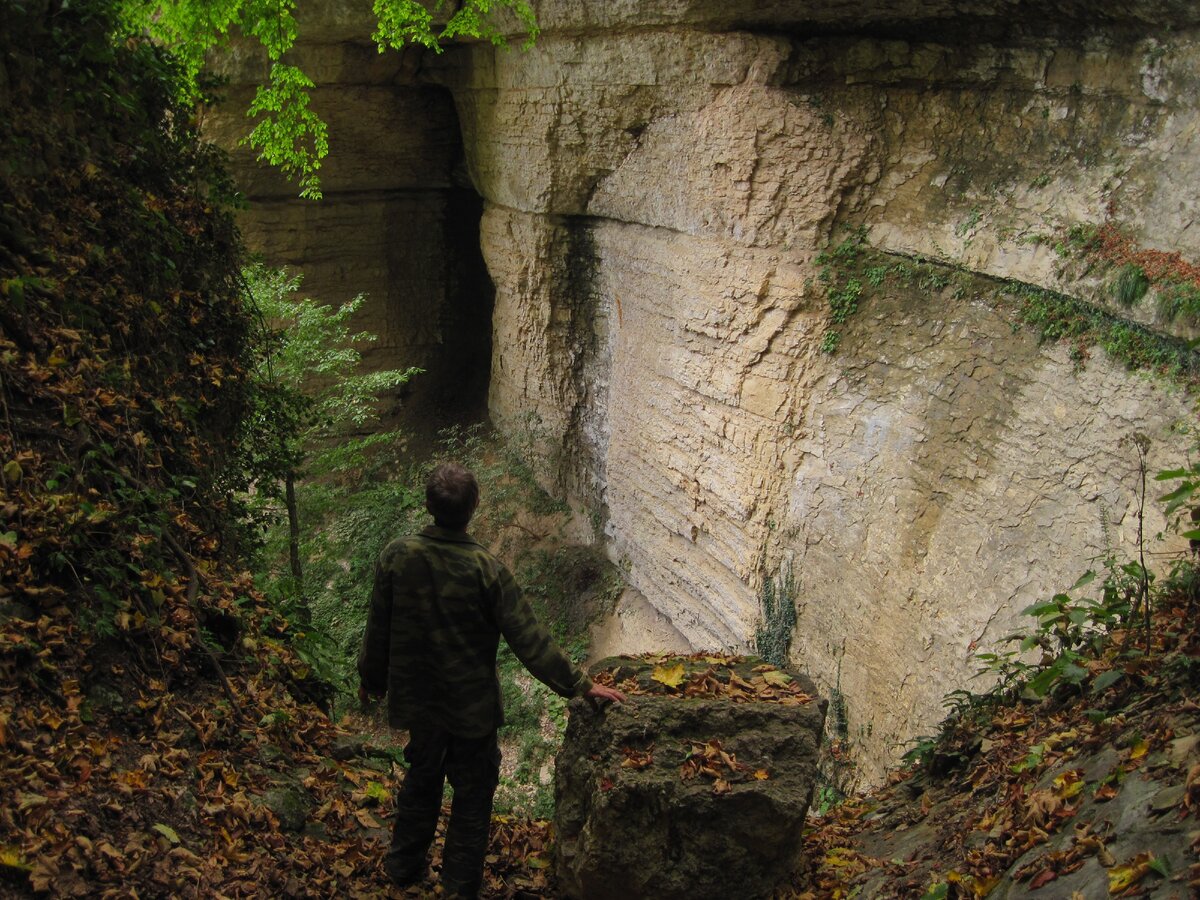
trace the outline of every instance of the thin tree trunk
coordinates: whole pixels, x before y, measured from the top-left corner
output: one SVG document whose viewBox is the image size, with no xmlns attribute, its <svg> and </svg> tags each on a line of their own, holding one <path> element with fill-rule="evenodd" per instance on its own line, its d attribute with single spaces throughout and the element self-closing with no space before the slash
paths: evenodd
<svg viewBox="0 0 1200 900">
<path fill-rule="evenodd" d="M 308 608 L 304 590 L 303 573 L 299 550 L 300 532 L 298 509 L 296 497 L 294 472 L 289 470 L 285 478 L 285 499 L 288 517 L 290 567 L 294 582 L 296 594 L 296 606 L 299 617 L 304 621 L 308 622 Z"/>
</svg>

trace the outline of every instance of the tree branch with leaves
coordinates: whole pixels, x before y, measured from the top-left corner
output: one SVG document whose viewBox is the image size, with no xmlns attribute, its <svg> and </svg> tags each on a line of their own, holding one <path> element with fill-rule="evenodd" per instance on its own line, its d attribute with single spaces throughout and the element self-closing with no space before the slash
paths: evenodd
<svg viewBox="0 0 1200 900">
<path fill-rule="evenodd" d="M 318 199 L 322 196 L 318 173 L 329 149 L 328 127 L 310 104 L 315 83 L 302 69 L 285 59 L 302 35 L 295 16 L 295 0 L 118 0 L 119 30 L 128 35 L 147 35 L 176 54 L 182 69 L 183 102 L 195 105 L 204 98 L 204 73 L 208 58 L 238 37 L 254 41 L 264 49 L 270 65 L 266 81 L 259 85 L 246 114 L 257 122 L 242 141 L 257 151 L 259 160 L 277 168 L 299 185 L 301 198 Z M 376 28 L 372 36 L 381 53 L 413 44 L 441 53 L 444 43 L 458 39 L 483 39 L 497 46 L 506 46 L 506 34 L 497 23 L 497 14 L 506 10 L 514 16 L 526 35 L 525 47 L 531 45 L 539 33 L 536 18 L 528 0 L 461 0 L 454 11 L 444 16 L 445 0 L 420 3 L 415 0 L 373 0 Z"/>
</svg>

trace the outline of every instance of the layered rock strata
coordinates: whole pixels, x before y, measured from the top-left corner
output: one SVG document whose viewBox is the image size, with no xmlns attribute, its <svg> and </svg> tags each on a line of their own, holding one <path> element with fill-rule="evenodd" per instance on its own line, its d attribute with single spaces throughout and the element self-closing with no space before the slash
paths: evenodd
<svg viewBox="0 0 1200 900">
<path fill-rule="evenodd" d="M 1200 257 L 1194 150 L 1199 121 L 1192 103 L 1196 47 L 1190 32 L 1155 37 L 1094 31 L 1066 42 L 1027 36 L 983 45 L 945 28 L 942 42 L 710 30 L 645 21 L 567 28 L 562 4 L 546 8 L 547 31 L 529 53 L 457 50 L 438 73 L 455 93 L 472 179 L 487 201 L 481 230 L 484 254 L 497 289 L 490 410 L 501 425 L 517 431 L 535 415 L 547 447 L 547 477 L 603 520 L 600 534 L 635 586 L 697 647 L 746 647 L 752 642 L 763 583 L 787 568 L 797 582 L 794 659 L 846 702 L 842 732 L 862 753 L 867 779 L 939 718 L 944 693 L 973 683 L 974 654 L 1018 627 L 1022 608 L 1067 586 L 1106 554 L 1131 552 L 1139 504 L 1135 431 L 1151 438 L 1150 471 L 1180 460 L 1193 419 L 1191 400 L 1168 382 L 1136 374 L 1098 349 L 1082 368 L 1069 346 L 1045 344 L 988 299 L 987 279 L 1011 279 L 1076 295 L 1166 333 L 1189 334 L 1187 323 L 1158 321 L 1152 309 L 1116 310 L 1097 272 L 1068 266 L 1056 248 L 1073 225 L 1115 222 L 1139 245 Z M 820 254 L 840 244 L 848 227 L 866 227 L 866 240 L 901 265 L 927 259 L 984 276 L 976 291 L 917 285 L 858 311 L 834 354 L 821 352 L 830 316 Z M 1150 500 L 1147 534 L 1164 523 Z"/>
<path fill-rule="evenodd" d="M 989 284 L 1005 278 L 1075 296 L 1164 334 L 1191 335 L 1191 324 L 1159 316 L 1151 299 L 1129 311 L 1111 301 L 1111 272 L 1071 257 L 1071 226 L 1116 225 L 1133 245 L 1200 258 L 1196 11 L 1191 4 L 936 4 L 625 2 L 540 2 L 543 33 L 532 51 L 465 45 L 365 85 L 331 64 L 321 89 L 333 97 L 374 97 L 352 117 L 382 136 L 357 170 L 385 185 L 412 159 L 438 170 L 409 181 L 402 203 L 371 213 L 373 200 L 348 194 L 323 213 L 297 213 L 276 194 L 251 207 L 253 228 L 290 261 L 318 261 L 320 244 L 364 254 L 359 266 L 327 268 L 335 282 L 388 297 L 393 349 L 428 332 L 432 309 L 469 309 L 423 298 L 444 243 L 427 224 L 414 183 L 444 186 L 460 139 L 472 188 L 484 199 L 479 238 L 496 299 L 491 321 L 489 411 L 501 428 L 538 437 L 546 481 L 584 510 L 630 582 L 695 647 L 745 647 L 753 640 L 763 583 L 791 571 L 799 617 L 792 656 L 847 708 L 841 728 L 874 778 L 906 740 L 934 726 L 946 691 L 973 683 L 974 654 L 1015 629 L 1024 606 L 1065 587 L 1107 555 L 1129 553 L 1137 532 L 1140 501 L 1133 433 L 1150 437 L 1149 471 L 1179 462 L 1194 422 L 1192 401 L 1170 382 L 1131 372 L 1105 351 L 1043 342 L 994 300 Z M 827 354 L 829 252 L 853 229 L 894 264 L 941 263 L 948 277 L 878 293 L 845 324 L 837 352 Z M 425 95 L 454 102 L 415 118 L 399 107 Z M 380 239 L 376 221 L 403 222 L 403 242 Z M 1151 498 L 1144 531 L 1152 535 L 1164 525 Z M 328 45 L 323 52 L 360 53 L 355 43 Z M 437 335 L 418 340 L 436 358 Z M 979 277 L 949 284 L 956 271 Z"/>
</svg>

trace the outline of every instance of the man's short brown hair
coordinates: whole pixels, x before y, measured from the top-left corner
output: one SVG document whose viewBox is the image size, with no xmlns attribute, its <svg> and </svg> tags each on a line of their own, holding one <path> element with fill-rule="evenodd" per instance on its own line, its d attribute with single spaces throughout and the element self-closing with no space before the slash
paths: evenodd
<svg viewBox="0 0 1200 900">
<path fill-rule="evenodd" d="M 433 471 L 426 482 L 426 508 L 433 516 L 436 524 L 443 527 L 462 530 L 468 525 L 479 501 L 479 486 L 473 472 L 458 463 L 441 463 Z"/>
</svg>

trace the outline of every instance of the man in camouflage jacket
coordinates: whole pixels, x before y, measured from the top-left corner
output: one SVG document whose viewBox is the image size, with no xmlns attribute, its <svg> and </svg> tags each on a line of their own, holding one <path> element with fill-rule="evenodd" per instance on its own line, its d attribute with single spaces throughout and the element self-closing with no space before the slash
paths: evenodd
<svg viewBox="0 0 1200 900">
<path fill-rule="evenodd" d="M 621 693 L 593 682 L 566 655 L 538 621 L 509 571 L 465 531 L 478 505 L 479 489 L 472 472 L 451 462 L 437 467 L 426 485 L 426 507 L 436 522 L 418 534 L 394 540 L 384 549 L 377 564 L 364 642 L 358 661 L 362 695 L 387 693 L 389 725 L 411 732 L 405 755 L 410 767 L 397 796 L 395 826 L 384 868 L 398 886 L 421 880 L 441 807 L 444 778 L 449 779 L 454 795 L 443 855 L 441 883 L 449 896 L 475 897 L 480 889 L 494 792 L 499 778 L 498 728 L 503 722 L 502 701 L 495 663 L 501 635 L 531 674 L 562 696 L 622 701 Z"/>
</svg>

